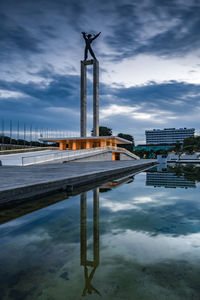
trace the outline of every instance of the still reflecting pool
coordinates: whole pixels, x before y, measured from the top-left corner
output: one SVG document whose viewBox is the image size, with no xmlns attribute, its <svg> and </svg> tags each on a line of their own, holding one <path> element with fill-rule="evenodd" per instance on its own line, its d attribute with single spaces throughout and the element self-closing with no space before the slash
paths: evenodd
<svg viewBox="0 0 200 300">
<path fill-rule="evenodd" d="M 81 299 L 153 299 L 200 299 L 200 186 L 198 180 L 199 169 L 191 167 L 163 167 L 159 166 L 140 174 L 105 184 L 92 190 L 70 198 L 3 224 L 0 227 L 0 283 L 1 299 L 40 299 L 44 300 Z"/>
</svg>

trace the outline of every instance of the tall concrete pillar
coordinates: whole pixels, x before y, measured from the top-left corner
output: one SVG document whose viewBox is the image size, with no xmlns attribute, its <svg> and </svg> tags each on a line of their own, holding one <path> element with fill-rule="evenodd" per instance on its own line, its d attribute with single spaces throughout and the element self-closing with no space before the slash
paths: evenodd
<svg viewBox="0 0 200 300">
<path fill-rule="evenodd" d="M 81 137 L 86 137 L 87 129 L 86 123 L 87 105 L 87 65 L 93 65 L 93 136 L 99 136 L 99 62 L 96 60 L 89 60 L 85 61 L 81 61 L 81 106 L 80 127 L 80 133 Z"/>
<path fill-rule="evenodd" d="M 99 62 L 96 60 L 94 60 L 93 65 L 93 136 L 99 136 Z"/>
<path fill-rule="evenodd" d="M 81 104 L 80 111 L 81 109 L 80 122 L 80 133 L 81 137 L 86 137 L 86 118 L 87 110 L 86 112 L 87 106 L 87 99 L 86 95 L 87 91 L 87 86 L 86 69 L 86 65 L 84 61 L 81 61 Z"/>
</svg>

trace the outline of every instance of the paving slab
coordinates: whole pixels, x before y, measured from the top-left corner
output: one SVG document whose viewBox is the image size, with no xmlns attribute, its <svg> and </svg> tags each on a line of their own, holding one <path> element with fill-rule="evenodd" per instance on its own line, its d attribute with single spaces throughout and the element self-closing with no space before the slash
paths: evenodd
<svg viewBox="0 0 200 300">
<path fill-rule="evenodd" d="M 40 165 L 35 165 L 23 167 L 17 166 L 0 166 L 0 204 L 25 198 L 32 198 L 36 196 L 43 195 L 53 191 L 64 190 L 69 186 L 82 185 L 110 176 L 114 174 L 123 173 L 130 170 L 135 170 L 150 166 L 156 163 L 156 160 L 151 159 L 143 159 L 139 160 L 129 161 L 93 162 L 82 162 L 59 164 L 61 163 Z"/>
</svg>

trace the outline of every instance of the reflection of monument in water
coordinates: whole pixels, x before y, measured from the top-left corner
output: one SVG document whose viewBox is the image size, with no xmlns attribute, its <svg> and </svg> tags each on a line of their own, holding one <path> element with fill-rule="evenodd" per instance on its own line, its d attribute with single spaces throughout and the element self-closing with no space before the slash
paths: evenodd
<svg viewBox="0 0 200 300">
<path fill-rule="evenodd" d="M 111 189 L 125 183 L 133 182 L 133 174 L 119 179 L 116 179 L 108 183 L 101 186 L 101 188 L 95 188 L 93 191 L 93 259 L 88 259 L 87 234 L 87 192 L 83 192 L 80 196 L 80 263 L 84 268 L 85 286 L 83 290 L 82 296 L 87 296 L 85 295 L 95 293 L 101 295 L 99 291 L 92 285 L 92 280 L 96 271 L 96 270 L 99 265 L 99 191 L 104 192 L 105 189 Z"/>
<path fill-rule="evenodd" d="M 146 185 L 149 186 L 159 187 L 172 188 L 178 188 L 176 187 L 183 188 L 195 188 L 196 186 L 196 184 L 194 180 L 190 180 L 186 179 L 184 173 L 181 173 L 177 175 L 175 172 L 173 172 L 166 168 L 162 170 L 160 169 L 153 168 L 152 170 L 146 172 Z"/>
<path fill-rule="evenodd" d="M 80 255 L 81 265 L 85 267 L 84 268 L 85 286 L 83 290 L 82 296 L 86 296 L 88 294 L 92 294 L 93 292 L 99 295 L 100 295 L 100 292 L 93 286 L 91 282 L 94 276 L 96 270 L 99 264 L 99 188 L 97 188 L 93 190 L 93 260 L 89 260 L 87 257 L 87 193 L 85 192 L 81 194 L 80 199 L 80 209 L 81 207 L 80 216 L 80 223 L 81 229 L 80 227 L 81 239 Z"/>
</svg>

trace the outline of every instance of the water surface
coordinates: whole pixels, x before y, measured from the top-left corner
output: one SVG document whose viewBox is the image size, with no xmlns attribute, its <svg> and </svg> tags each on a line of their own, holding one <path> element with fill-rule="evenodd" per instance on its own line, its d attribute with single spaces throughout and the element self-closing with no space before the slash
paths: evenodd
<svg viewBox="0 0 200 300">
<path fill-rule="evenodd" d="M 0 230 L 0 283 L 1 299 L 36 299 L 40 300 L 85 299 L 134 299 L 138 300 L 187 299 L 200 299 L 200 186 L 198 181 L 199 168 L 159 168 L 158 171 L 155 167 L 146 173 L 141 173 L 127 180 L 113 182 L 39 210 L 1 225 Z"/>
</svg>

